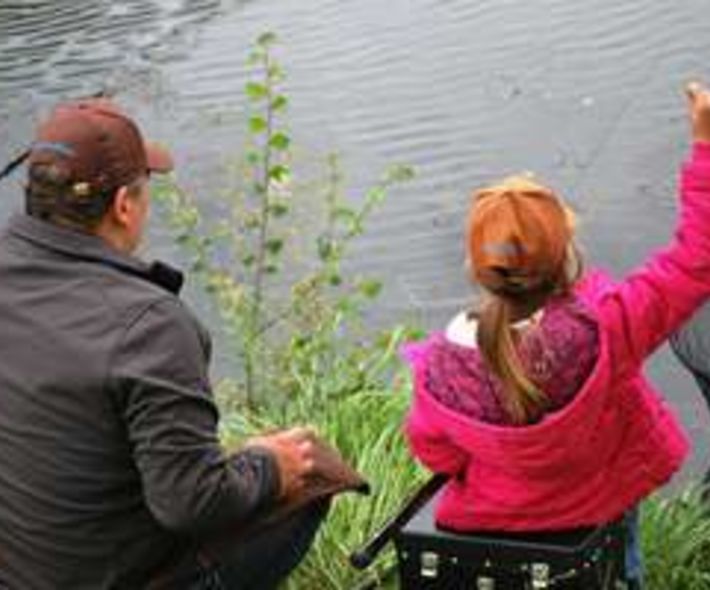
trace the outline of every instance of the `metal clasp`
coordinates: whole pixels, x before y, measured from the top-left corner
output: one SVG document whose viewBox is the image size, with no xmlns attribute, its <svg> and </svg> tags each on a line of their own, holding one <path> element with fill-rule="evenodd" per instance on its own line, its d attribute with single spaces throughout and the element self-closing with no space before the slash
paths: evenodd
<svg viewBox="0 0 710 590">
<path fill-rule="evenodd" d="M 533 563 L 531 566 L 532 588 L 535 590 L 543 590 L 549 588 L 550 582 L 550 568 L 548 563 Z"/>
<path fill-rule="evenodd" d="M 420 576 L 426 578 L 436 578 L 438 574 L 439 557 L 437 553 L 431 552 L 422 552 L 420 556 Z"/>
</svg>

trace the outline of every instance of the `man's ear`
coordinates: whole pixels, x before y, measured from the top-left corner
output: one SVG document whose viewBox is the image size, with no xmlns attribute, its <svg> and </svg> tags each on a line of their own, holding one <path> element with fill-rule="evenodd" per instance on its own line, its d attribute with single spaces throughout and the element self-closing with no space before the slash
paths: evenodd
<svg viewBox="0 0 710 590">
<path fill-rule="evenodd" d="M 128 189 L 126 186 L 121 186 L 116 192 L 109 209 L 109 213 L 113 220 L 116 224 L 124 227 L 130 225 L 132 217 L 131 216 L 133 205 L 132 199 L 130 197 Z"/>
</svg>

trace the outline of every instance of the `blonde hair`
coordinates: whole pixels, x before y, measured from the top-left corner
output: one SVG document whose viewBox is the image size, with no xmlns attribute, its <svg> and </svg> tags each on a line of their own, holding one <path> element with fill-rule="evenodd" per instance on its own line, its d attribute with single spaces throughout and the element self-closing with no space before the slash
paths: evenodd
<svg viewBox="0 0 710 590">
<path fill-rule="evenodd" d="M 487 366 L 502 383 L 505 396 L 504 406 L 511 420 L 517 424 L 528 423 L 539 416 L 547 403 L 547 397 L 528 376 L 516 350 L 517 335 L 511 324 L 521 317 L 527 317 L 544 306 L 552 296 L 568 293 L 582 272 L 581 258 L 573 239 L 576 222 L 573 212 L 548 188 L 535 182 L 527 176 L 515 176 L 476 192 L 469 216 L 468 248 L 474 277 L 489 292 L 478 314 L 477 344 Z M 491 243 L 510 246 L 508 253 L 490 248 Z"/>
</svg>

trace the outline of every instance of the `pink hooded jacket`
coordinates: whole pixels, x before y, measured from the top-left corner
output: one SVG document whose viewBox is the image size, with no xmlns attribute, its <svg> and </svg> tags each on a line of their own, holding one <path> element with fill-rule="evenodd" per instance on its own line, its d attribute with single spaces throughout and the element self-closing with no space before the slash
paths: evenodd
<svg viewBox="0 0 710 590">
<path fill-rule="evenodd" d="M 435 518 L 439 524 L 453 529 L 543 530 L 571 528 L 611 521 L 667 481 L 681 465 L 688 451 L 689 443 L 675 416 L 640 372 L 644 360 L 710 295 L 710 144 L 696 143 L 682 173 L 679 221 L 674 241 L 617 285 L 596 274 L 587 275 L 577 286 L 577 293 L 593 311 L 599 324 L 599 357 L 590 376 L 569 404 L 532 425 L 515 427 L 487 424 L 447 408 L 426 390 L 425 370 L 432 339 L 407 345 L 404 352 L 414 373 L 414 400 L 404 428 L 414 454 L 431 470 L 452 475 L 439 501 Z"/>
</svg>

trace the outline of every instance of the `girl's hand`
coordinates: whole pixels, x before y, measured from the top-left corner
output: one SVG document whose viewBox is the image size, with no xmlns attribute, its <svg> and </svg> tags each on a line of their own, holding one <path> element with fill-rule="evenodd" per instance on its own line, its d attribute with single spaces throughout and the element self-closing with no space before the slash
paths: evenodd
<svg viewBox="0 0 710 590">
<path fill-rule="evenodd" d="M 704 86 L 697 82 L 691 82 L 686 87 L 686 94 L 688 98 L 689 110 L 689 117 L 691 124 L 693 140 L 696 141 L 710 143 L 710 93 Z"/>
</svg>

